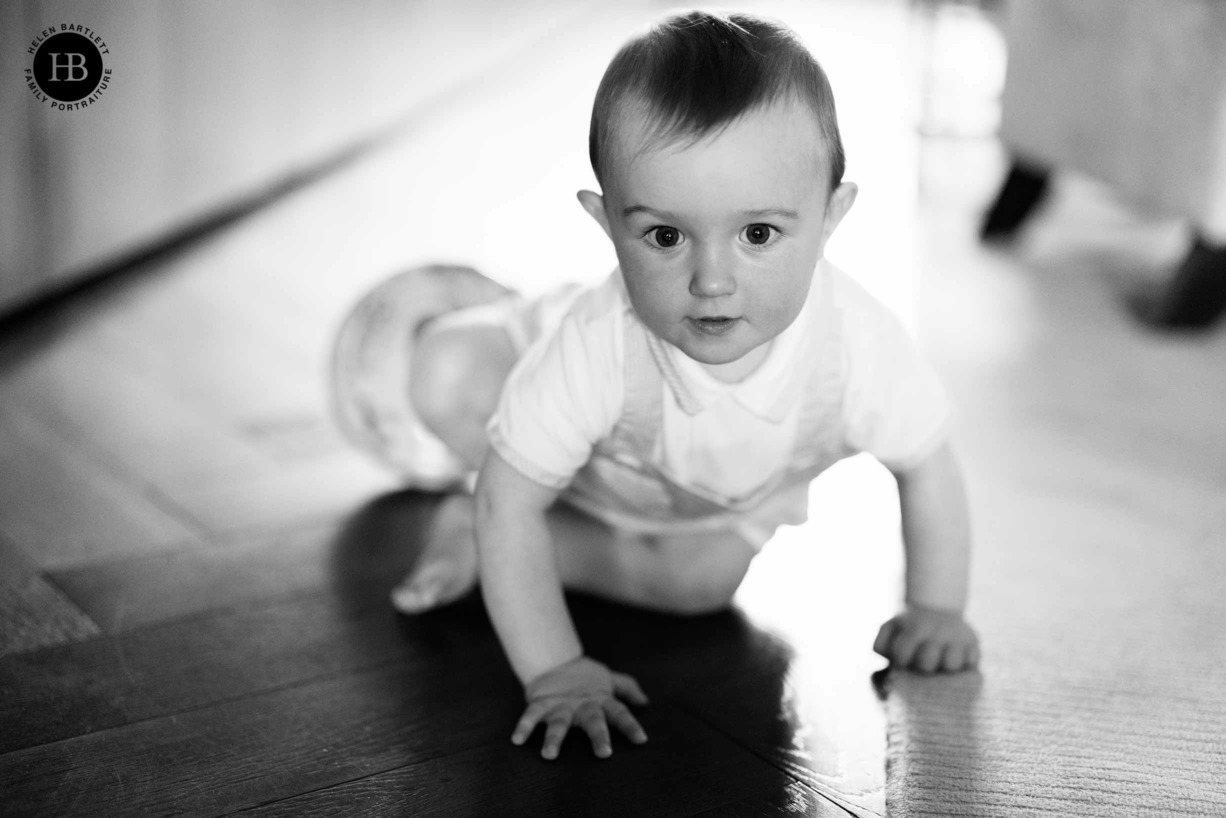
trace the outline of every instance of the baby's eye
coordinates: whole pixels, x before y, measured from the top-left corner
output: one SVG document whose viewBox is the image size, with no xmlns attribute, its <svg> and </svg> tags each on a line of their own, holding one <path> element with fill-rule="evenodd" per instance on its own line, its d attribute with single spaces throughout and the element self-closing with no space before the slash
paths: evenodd
<svg viewBox="0 0 1226 818">
<path fill-rule="evenodd" d="M 770 225 L 757 223 L 747 226 L 744 230 L 742 234 L 745 241 L 752 245 L 762 246 L 771 243 L 772 239 L 778 236 L 778 230 Z"/>
<path fill-rule="evenodd" d="M 682 243 L 684 239 L 680 231 L 675 228 L 667 226 L 660 226 L 649 229 L 646 234 L 649 245 L 657 248 L 670 249 Z"/>
</svg>

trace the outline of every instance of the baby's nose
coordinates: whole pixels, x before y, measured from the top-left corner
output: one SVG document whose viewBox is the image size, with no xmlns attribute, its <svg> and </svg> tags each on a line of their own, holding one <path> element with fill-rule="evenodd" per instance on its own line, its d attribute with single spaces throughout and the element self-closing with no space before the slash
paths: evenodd
<svg viewBox="0 0 1226 818">
<path fill-rule="evenodd" d="M 711 298 L 733 294 L 736 289 L 736 280 L 732 265 L 717 256 L 705 254 L 699 258 L 691 276 L 690 293 L 697 297 Z"/>
</svg>

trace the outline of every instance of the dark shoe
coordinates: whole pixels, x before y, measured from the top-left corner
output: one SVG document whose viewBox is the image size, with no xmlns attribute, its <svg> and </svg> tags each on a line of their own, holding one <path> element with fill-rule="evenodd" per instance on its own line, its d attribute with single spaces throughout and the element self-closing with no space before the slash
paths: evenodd
<svg viewBox="0 0 1226 818">
<path fill-rule="evenodd" d="M 1152 303 L 1140 311 L 1141 319 L 1152 326 L 1165 329 L 1196 329 L 1207 328 L 1216 322 L 1226 310 L 1226 245 L 1211 245 L 1198 235 L 1171 281 Z"/>
<path fill-rule="evenodd" d="M 1026 219 L 1032 214 L 1045 198 L 1049 188 L 1050 172 L 1037 166 L 1025 164 L 1015 159 L 993 205 L 989 210 L 980 228 L 980 239 L 987 241 L 1002 241 L 1012 238 Z"/>
</svg>

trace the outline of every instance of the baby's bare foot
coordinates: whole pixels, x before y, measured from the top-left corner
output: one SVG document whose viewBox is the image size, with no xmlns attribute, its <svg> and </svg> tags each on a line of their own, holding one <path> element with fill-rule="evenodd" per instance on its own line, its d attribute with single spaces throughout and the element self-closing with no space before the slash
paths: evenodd
<svg viewBox="0 0 1226 818">
<path fill-rule="evenodd" d="M 421 613 L 459 599 L 473 588 L 477 579 L 477 560 L 474 527 L 474 502 L 471 496 L 464 494 L 453 494 L 442 501 L 426 535 L 426 544 L 415 566 L 393 590 L 391 596 L 392 605 L 401 613 L 412 614 Z"/>
</svg>

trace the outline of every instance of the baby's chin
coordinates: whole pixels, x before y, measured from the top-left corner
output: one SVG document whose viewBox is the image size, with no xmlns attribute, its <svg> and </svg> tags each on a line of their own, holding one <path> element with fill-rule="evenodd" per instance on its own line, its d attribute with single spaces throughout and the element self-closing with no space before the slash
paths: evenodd
<svg viewBox="0 0 1226 818">
<path fill-rule="evenodd" d="M 725 382 L 735 382 L 743 379 L 757 370 L 766 358 L 770 346 L 768 342 L 747 350 L 727 350 L 715 349 L 709 350 L 680 347 L 681 352 L 689 358 L 699 364 L 718 380 Z"/>
</svg>

